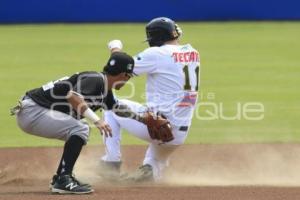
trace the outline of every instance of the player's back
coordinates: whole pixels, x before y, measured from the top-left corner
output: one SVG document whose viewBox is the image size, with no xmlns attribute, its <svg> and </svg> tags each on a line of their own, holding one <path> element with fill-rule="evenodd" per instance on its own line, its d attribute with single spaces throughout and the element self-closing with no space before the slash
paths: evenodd
<svg viewBox="0 0 300 200">
<path fill-rule="evenodd" d="M 164 45 L 160 47 L 152 47 L 147 49 L 137 56 L 135 72 L 138 74 L 147 73 L 146 93 L 148 106 L 156 108 L 167 115 L 174 115 L 170 117 L 175 124 L 179 121 L 174 119 L 182 116 L 189 119 L 180 120 L 180 123 L 190 124 L 190 121 L 193 109 L 197 99 L 197 94 L 199 79 L 199 54 L 191 45 L 187 44 L 188 45 Z"/>
<path fill-rule="evenodd" d="M 77 92 L 84 96 L 85 100 L 89 103 L 89 107 L 93 110 L 97 110 L 101 107 L 99 103 L 94 103 L 98 101 L 102 102 L 107 95 L 104 88 L 104 77 L 101 73 L 92 71 L 85 71 L 87 72 L 76 73 L 69 77 L 67 76 L 59 79 L 55 81 L 51 81 L 45 84 L 41 87 L 30 90 L 25 94 L 28 96 L 39 105 L 43 107 L 59 111 L 68 114 L 73 115 L 77 117 L 76 114 L 71 114 L 74 112 L 72 108 L 69 104 L 67 99 L 67 95 L 70 90 Z M 87 87 L 83 83 L 88 81 L 90 83 Z"/>
</svg>

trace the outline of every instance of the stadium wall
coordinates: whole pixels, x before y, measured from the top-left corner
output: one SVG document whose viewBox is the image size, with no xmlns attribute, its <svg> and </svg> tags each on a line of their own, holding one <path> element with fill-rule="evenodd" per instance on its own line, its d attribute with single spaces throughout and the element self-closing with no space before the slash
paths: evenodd
<svg viewBox="0 0 300 200">
<path fill-rule="evenodd" d="M 0 23 L 43 23 L 56 22 L 60 23 L 77 22 L 143 22 L 158 16 L 167 16 L 179 21 L 238 20 L 300 20 L 300 15 L 299 9 L 300 7 L 300 1 L 294 0 L 202 0 L 150 0 L 146 1 L 134 0 L 121 1 L 113 0 L 22 0 L 0 0 Z"/>
</svg>

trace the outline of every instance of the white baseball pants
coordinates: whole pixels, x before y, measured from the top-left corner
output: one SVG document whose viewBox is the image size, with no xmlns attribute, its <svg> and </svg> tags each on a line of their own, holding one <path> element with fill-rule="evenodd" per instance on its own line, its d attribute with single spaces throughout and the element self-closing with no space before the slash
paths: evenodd
<svg viewBox="0 0 300 200">
<path fill-rule="evenodd" d="M 103 137 L 103 141 L 105 145 L 105 154 L 102 158 L 103 161 L 121 161 L 121 152 L 120 148 L 121 142 L 121 129 L 123 128 L 133 135 L 141 139 L 150 143 L 146 152 L 144 160 L 142 165 L 149 164 L 153 167 L 153 171 L 155 180 L 159 180 L 162 176 L 163 171 L 168 165 L 168 161 L 171 154 L 179 145 L 183 144 L 187 136 L 187 131 L 180 131 L 178 127 L 172 125 L 172 131 L 174 135 L 174 140 L 167 143 L 163 143 L 159 141 L 151 139 L 147 130 L 147 126 L 142 123 L 132 119 L 120 117 L 115 114 L 111 111 L 105 111 L 104 116 L 106 121 L 111 127 L 113 136 L 107 138 Z M 145 112 L 147 108 L 136 102 L 131 101 L 127 100 L 119 100 L 123 103 L 129 106 L 133 111 L 138 113 Z"/>
</svg>

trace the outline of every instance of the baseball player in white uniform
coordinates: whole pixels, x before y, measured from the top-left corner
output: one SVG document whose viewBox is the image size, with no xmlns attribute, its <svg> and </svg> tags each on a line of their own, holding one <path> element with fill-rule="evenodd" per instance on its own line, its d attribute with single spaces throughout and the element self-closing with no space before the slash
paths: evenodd
<svg viewBox="0 0 300 200">
<path fill-rule="evenodd" d="M 129 100 L 120 100 L 133 110 L 142 113 L 150 110 L 155 113 L 159 113 L 168 119 L 171 125 L 174 138 L 172 141 L 164 143 L 158 140 L 151 139 L 146 125 L 142 123 L 132 119 L 120 117 L 110 111 L 105 111 L 104 117 L 107 123 L 111 126 L 113 137 L 109 138 L 104 138 L 105 148 L 105 154 L 102 158 L 102 165 L 110 166 L 118 171 L 121 163 L 121 153 L 120 149 L 121 139 L 121 129 L 124 128 L 131 134 L 150 143 L 142 165 L 135 173 L 127 177 L 135 181 L 159 180 L 162 176 L 162 172 L 168 165 L 168 160 L 171 154 L 179 145 L 183 144 L 188 134 L 189 127 L 190 127 L 194 109 L 197 101 L 197 96 L 199 85 L 199 75 L 200 59 L 198 51 L 193 48 L 190 44 L 180 45 L 178 39 L 182 35 L 182 31 L 176 23 L 169 18 L 162 17 L 151 20 L 146 27 L 147 40 L 150 47 L 146 49 L 135 57 L 135 64 L 134 73 L 137 75 L 145 74 L 147 76 L 146 89 L 146 107 L 140 104 Z M 122 50 L 122 43 L 118 40 L 113 40 L 108 45 L 112 52 Z"/>
</svg>

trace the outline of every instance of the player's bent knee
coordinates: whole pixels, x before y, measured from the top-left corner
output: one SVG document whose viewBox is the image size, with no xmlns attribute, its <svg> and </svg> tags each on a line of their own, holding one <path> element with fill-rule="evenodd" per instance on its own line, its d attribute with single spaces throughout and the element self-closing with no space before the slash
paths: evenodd
<svg viewBox="0 0 300 200">
<path fill-rule="evenodd" d="M 77 127 L 72 131 L 71 130 L 70 136 L 72 135 L 76 135 L 80 137 L 84 140 L 85 144 L 87 143 L 89 136 L 90 132 L 90 128 L 88 124 L 81 124 L 81 125 Z"/>
</svg>

